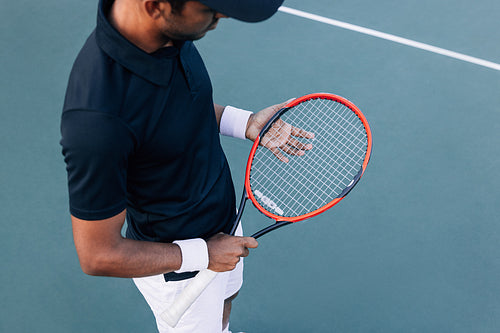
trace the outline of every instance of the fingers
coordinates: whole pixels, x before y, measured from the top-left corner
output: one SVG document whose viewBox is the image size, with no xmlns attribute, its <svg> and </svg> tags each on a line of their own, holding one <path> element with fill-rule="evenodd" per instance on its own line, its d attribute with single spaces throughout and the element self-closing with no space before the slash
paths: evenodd
<svg viewBox="0 0 500 333">
<path fill-rule="evenodd" d="M 286 156 L 281 153 L 280 149 L 276 148 L 269 148 L 269 149 L 273 154 L 276 157 L 282 162 L 287 163 L 289 162 L 289 160 Z"/>
<path fill-rule="evenodd" d="M 282 152 L 292 156 L 303 156 L 307 150 L 311 150 L 313 147 L 313 145 L 308 143 L 303 143 L 291 137 L 287 140 L 287 143 L 278 147 L 271 147 L 267 148 L 272 152 L 274 156 L 282 162 L 287 163 L 289 162 L 289 158 L 285 156 Z"/>
<path fill-rule="evenodd" d="M 239 248 L 235 249 L 233 253 L 233 254 L 237 259 L 239 263 L 239 257 L 247 257 L 249 254 L 249 249 L 252 248 L 256 248 L 258 247 L 258 243 L 255 238 L 249 237 L 242 237 L 234 236 L 238 239 L 239 243 Z"/>
<path fill-rule="evenodd" d="M 298 149 L 290 147 L 291 146 L 283 146 L 285 147 L 281 147 L 281 148 L 286 154 L 294 156 L 302 156 L 306 153 L 304 152 L 306 151 Z"/>
<path fill-rule="evenodd" d="M 276 111 L 277 111 L 283 108 L 287 105 L 294 100 L 296 99 L 294 98 L 292 98 L 282 103 L 278 104 L 275 105 Z"/>
<path fill-rule="evenodd" d="M 242 242 L 242 253 L 238 256 L 241 257 L 247 257 L 249 254 L 250 253 L 249 248 L 256 248 L 258 247 L 258 243 L 254 238 L 250 237 L 240 237 Z"/>
<path fill-rule="evenodd" d="M 264 136 L 261 140 L 261 145 L 262 145 L 268 148 L 274 147 L 278 147 L 282 148 L 286 145 L 299 150 L 308 150 L 312 149 L 312 144 L 308 143 L 303 143 L 295 138 L 313 139 L 315 137 L 314 133 L 292 126 L 279 118 L 272 126 Z"/>
<path fill-rule="evenodd" d="M 230 255 L 226 258 L 225 270 L 231 270 L 235 269 L 236 265 L 240 262 L 242 257 L 248 257 L 250 253 L 250 248 L 256 248 L 258 245 L 257 241 L 253 238 L 249 237 L 234 237 L 238 239 L 239 246 L 235 246 L 232 251 Z"/>
<path fill-rule="evenodd" d="M 233 270 L 242 257 L 247 257 L 249 254 L 249 249 L 258 247 L 258 243 L 253 237 L 245 237 L 231 236 L 221 233 L 214 236 L 207 241 L 207 245 L 209 250 L 209 269 L 219 272 Z"/>
<path fill-rule="evenodd" d="M 290 137 L 287 143 L 287 145 L 291 147 L 291 148 L 302 152 L 302 153 L 298 155 L 303 155 L 305 150 L 310 150 L 313 148 L 312 144 L 308 143 L 304 143 L 291 137 Z"/>
<path fill-rule="evenodd" d="M 274 115 L 276 113 L 280 110 L 284 108 L 291 102 L 296 99 L 294 98 L 292 98 L 284 102 L 277 104 L 276 104 L 265 109 L 263 110 L 270 110 L 271 112 L 270 116 Z"/>
<path fill-rule="evenodd" d="M 252 237 L 242 237 L 244 241 L 244 246 L 247 248 L 256 248 L 258 247 L 258 243 L 256 239 Z"/>
<path fill-rule="evenodd" d="M 301 138 L 313 139 L 315 135 L 314 134 L 314 133 L 306 131 L 302 129 L 295 127 L 292 126 L 291 133 L 293 136 Z"/>
</svg>

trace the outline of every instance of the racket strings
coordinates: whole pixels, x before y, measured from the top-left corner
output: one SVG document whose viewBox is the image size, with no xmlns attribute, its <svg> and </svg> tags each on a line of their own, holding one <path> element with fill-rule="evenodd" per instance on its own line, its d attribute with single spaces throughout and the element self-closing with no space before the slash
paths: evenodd
<svg viewBox="0 0 500 333">
<path fill-rule="evenodd" d="M 312 193 L 304 193 L 309 202 L 314 203 L 318 202 L 317 200 L 324 199 L 320 204 L 326 204 L 333 193 L 340 194 L 347 185 L 346 178 L 349 177 L 349 183 L 357 174 L 351 171 L 359 169 L 359 159 L 362 155 L 356 155 L 357 159 L 355 159 L 349 154 L 343 153 L 342 149 L 335 147 L 328 154 L 329 147 L 325 146 L 329 142 L 328 137 L 325 141 L 320 137 L 316 136 L 317 139 L 314 143 L 315 149 L 308 153 L 313 155 L 309 157 L 316 161 L 321 161 L 314 169 L 310 168 L 303 169 L 307 173 L 305 178 L 311 181 L 312 185 L 302 184 L 307 191 Z M 354 126 L 353 119 L 348 119 L 342 114 L 347 114 L 346 110 L 340 110 L 347 107 L 339 103 L 335 103 L 333 108 L 323 100 L 318 100 L 319 103 L 311 104 L 311 110 L 304 110 L 308 105 L 299 105 L 304 109 L 299 112 L 312 112 L 316 117 L 310 120 L 315 121 L 317 126 L 329 134 L 334 134 L 333 138 L 341 145 L 343 149 L 353 154 L 358 153 L 353 150 L 345 143 L 349 138 L 343 133 L 339 129 L 345 128 L 344 123 Z M 330 121 L 326 121 L 327 117 L 319 117 L 323 109 L 329 110 L 331 116 Z M 296 127 L 305 126 L 308 120 L 300 117 Z M 330 175 L 335 182 L 326 182 Z M 356 169 L 346 167 L 356 163 Z M 349 110 L 348 115 L 356 117 L 354 113 Z M 332 166 L 336 167 L 335 172 L 331 173 Z M 332 193 L 331 189 L 331 186 L 336 187 Z M 338 176 L 343 174 L 345 177 Z"/>
<path fill-rule="evenodd" d="M 321 122 L 318 125 L 335 134 L 333 138 L 343 149 L 348 151 L 346 154 L 343 150 L 336 146 L 332 148 L 332 154 L 326 154 L 325 156 L 331 158 L 330 162 L 334 163 L 341 159 L 347 166 L 351 163 L 358 163 L 360 158 L 364 156 L 366 148 L 365 132 L 356 127 L 357 124 L 354 121 L 359 118 L 352 112 L 349 113 L 350 119 L 346 118 L 343 114 L 347 110 L 339 110 L 339 108 L 346 108 L 343 104 L 337 103 L 332 115 L 331 121 L 328 122 L 323 119 L 317 119 Z M 348 137 L 338 129 L 346 124 L 348 124 L 354 131 L 358 131 L 358 136 L 352 136 L 356 133 L 350 133 Z M 325 146 L 325 141 L 319 140 L 320 145 L 319 148 L 320 151 L 325 151 L 329 148 Z M 343 168 L 345 171 L 349 173 L 350 169 Z M 351 149 L 351 145 L 355 145 L 355 149 Z M 324 102 L 323 103 L 323 107 L 327 107 Z M 358 142 L 354 141 L 358 138 Z M 341 119 L 336 119 L 337 116 Z M 299 126 L 304 124 L 298 124 Z"/>
<path fill-rule="evenodd" d="M 315 134 L 314 139 L 294 138 L 304 143 L 312 143 L 313 149 L 306 152 L 304 156 L 289 156 L 289 162 L 285 163 L 279 160 L 267 148 L 260 146 L 256 151 L 252 164 L 250 176 L 250 186 L 254 195 L 261 206 L 272 213 L 279 215 L 292 217 L 302 215 L 320 208 L 339 196 L 354 180 L 362 166 L 367 149 L 367 135 L 363 124 L 355 112 L 341 103 L 328 99 L 315 99 L 301 103 L 285 112 L 273 126 L 264 136 L 276 135 L 282 131 L 287 124 Z"/>
<path fill-rule="evenodd" d="M 260 181 L 260 184 L 255 184 L 254 188 L 259 188 L 259 185 L 265 188 L 266 195 L 270 195 L 269 199 L 275 203 L 279 209 L 283 210 L 284 214 L 283 216 L 296 216 L 287 214 L 286 212 L 297 211 L 308 211 L 311 206 L 317 205 L 317 201 L 315 201 L 315 196 L 317 195 L 312 187 L 297 186 L 297 183 L 291 182 L 289 176 L 285 176 L 281 173 L 276 173 L 268 168 L 267 167 L 268 175 L 264 175 Z M 278 202 L 274 201 L 278 199 L 276 194 L 279 190 L 282 196 Z M 269 203 L 265 203 L 266 199 L 259 198 L 262 203 L 266 206 L 269 206 Z M 298 196 L 302 197 L 301 201 L 296 200 Z M 291 202 L 296 206 L 292 207 Z"/>
<path fill-rule="evenodd" d="M 334 154 L 321 156 L 315 152 L 325 149 L 321 147 L 316 147 L 316 143 L 314 143 L 315 149 L 307 153 L 314 155 L 310 157 L 322 162 L 317 164 L 315 169 L 307 168 L 301 168 L 300 172 L 303 174 L 305 180 L 313 184 L 312 186 L 302 183 L 292 182 L 290 176 L 284 173 L 277 173 L 271 169 L 275 165 L 270 163 L 261 165 L 266 170 L 262 170 L 262 175 L 261 184 L 265 180 L 269 187 L 267 188 L 272 194 L 279 186 L 283 191 L 283 195 L 290 197 L 290 200 L 300 194 L 304 199 L 312 204 L 316 203 L 316 197 L 326 200 L 331 196 L 331 192 L 325 192 L 330 185 L 336 186 L 340 192 L 343 188 L 342 185 L 343 179 L 339 178 L 336 174 L 332 174 L 337 183 L 328 184 L 323 177 L 318 176 L 324 172 L 328 173 L 331 165 L 336 162 L 336 157 L 348 162 L 343 157 L 338 154 Z M 351 170 L 341 166 L 344 171 L 349 173 L 353 177 Z M 297 202 L 297 204 L 306 209 L 305 206 Z M 288 191 L 284 191 L 287 186 Z"/>
<path fill-rule="evenodd" d="M 324 162 L 330 167 L 335 165 L 343 171 L 337 170 L 341 174 L 354 177 L 357 173 L 357 171 L 361 165 L 360 159 L 364 157 L 364 153 L 366 150 L 366 146 L 361 137 L 354 136 L 346 137 L 346 134 L 338 131 L 337 129 L 344 124 L 347 124 L 355 129 L 353 121 L 349 120 L 342 116 L 339 122 L 334 116 L 331 124 L 324 122 L 325 127 L 335 133 L 337 133 L 332 137 L 339 144 L 331 148 L 331 154 L 325 154 L 324 157 L 325 158 Z M 326 141 L 319 140 L 318 150 L 311 152 L 314 154 L 318 151 L 328 151 L 329 147 L 325 145 L 331 141 Z M 333 176 L 338 180 L 337 174 L 336 172 Z M 339 188 L 343 186 L 338 183 Z"/>
</svg>

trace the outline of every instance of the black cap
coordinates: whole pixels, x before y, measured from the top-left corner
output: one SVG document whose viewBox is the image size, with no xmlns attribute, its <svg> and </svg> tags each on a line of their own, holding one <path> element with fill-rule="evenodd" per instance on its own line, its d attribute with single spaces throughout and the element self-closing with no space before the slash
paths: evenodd
<svg viewBox="0 0 500 333">
<path fill-rule="evenodd" d="M 232 18 L 247 22 L 257 22 L 265 20 L 269 18 L 276 13 L 278 9 L 285 0 L 198 0 L 202 3 L 216 11 Z"/>
</svg>

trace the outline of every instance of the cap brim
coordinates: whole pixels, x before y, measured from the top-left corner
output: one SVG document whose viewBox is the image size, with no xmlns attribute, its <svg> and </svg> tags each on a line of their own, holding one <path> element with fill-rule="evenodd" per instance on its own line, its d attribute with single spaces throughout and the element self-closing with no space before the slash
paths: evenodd
<svg viewBox="0 0 500 333">
<path fill-rule="evenodd" d="M 198 0 L 214 10 L 232 18 L 247 22 L 258 22 L 266 20 L 275 14 L 284 1 L 285 0 Z"/>
</svg>

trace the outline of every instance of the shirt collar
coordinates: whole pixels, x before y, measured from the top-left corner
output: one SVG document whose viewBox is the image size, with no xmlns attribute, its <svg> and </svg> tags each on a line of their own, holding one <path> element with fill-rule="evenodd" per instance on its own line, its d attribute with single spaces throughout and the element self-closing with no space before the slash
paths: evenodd
<svg viewBox="0 0 500 333">
<path fill-rule="evenodd" d="M 149 54 L 133 44 L 120 34 L 110 23 L 107 17 L 114 0 L 100 0 L 97 18 L 97 25 L 96 32 L 97 42 L 100 48 L 114 60 L 135 74 L 157 85 L 165 86 L 169 84 L 173 72 L 175 68 L 175 58 L 179 52 L 168 52 L 165 56 L 161 57 Z"/>
</svg>

